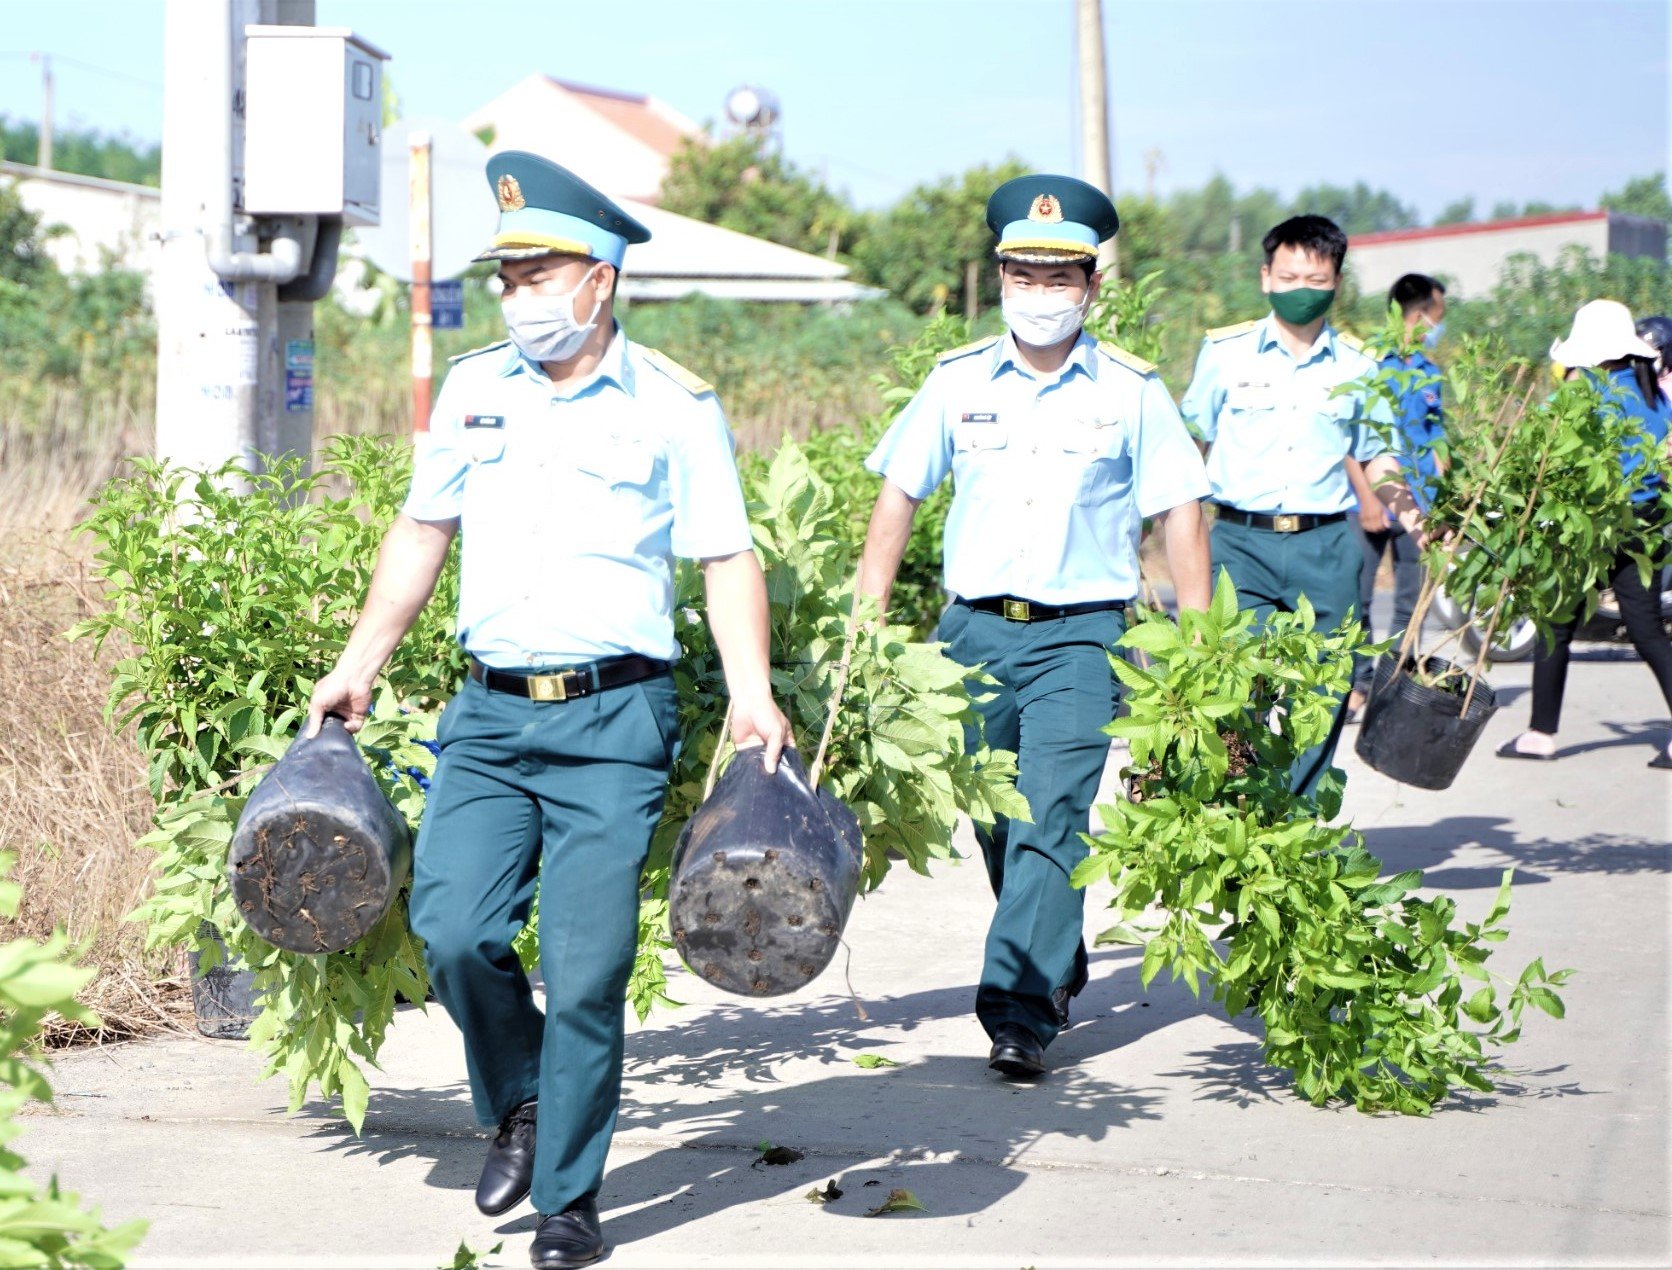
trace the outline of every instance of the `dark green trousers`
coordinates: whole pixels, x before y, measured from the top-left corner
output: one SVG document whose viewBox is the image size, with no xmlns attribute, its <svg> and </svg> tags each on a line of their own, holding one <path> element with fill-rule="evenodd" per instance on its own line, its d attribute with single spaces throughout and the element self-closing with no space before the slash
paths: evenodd
<svg viewBox="0 0 1672 1270">
<path fill-rule="evenodd" d="M 1362 550 L 1356 526 L 1348 519 L 1300 533 L 1281 533 L 1216 520 L 1211 531 L 1212 564 L 1215 574 L 1223 566 L 1237 589 L 1240 608 L 1254 611 L 1261 620 L 1273 612 L 1294 612 L 1303 593 L 1316 612 L 1317 629 L 1326 632 L 1336 629 L 1358 605 Z M 1345 698 L 1338 699 L 1333 724 L 1325 741 L 1301 754 L 1291 772 L 1291 787 L 1298 793 L 1310 796 L 1324 773 L 1330 769 L 1345 720 Z"/>
<path fill-rule="evenodd" d="M 1083 839 L 1109 751 L 1110 737 L 1101 730 L 1115 716 L 1118 684 L 1108 662 L 1109 651 L 1124 632 L 1124 614 L 1108 611 L 1022 624 L 954 604 L 943 616 L 936 636 L 949 644 L 948 654 L 963 665 L 981 665 L 999 681 L 991 700 L 978 705 L 988 745 L 1018 753 L 1020 790 L 1030 803 L 1032 824 L 1001 819 L 989 830 L 976 829 L 997 905 L 987 937 L 975 1012 L 990 1036 L 1001 1023 L 1020 1023 L 1048 1045 L 1061 1030 L 1050 997 L 1060 987 L 1077 994 L 1086 981 L 1087 959 L 1082 937 L 1084 892 L 1070 885 L 1070 873 L 1089 852 Z"/>
<path fill-rule="evenodd" d="M 437 729 L 441 752 L 415 851 L 411 923 L 423 940 L 436 995 L 462 1032 L 475 1111 L 482 1125 L 494 1125 L 529 1097 L 539 1101 L 533 1204 L 542 1213 L 556 1213 L 599 1188 L 619 1105 L 626 988 L 636 945 L 640 874 L 661 809 L 677 741 L 677 694 L 671 678 L 664 676 L 566 702 L 541 703 L 488 690 L 472 679 L 448 706 Z M 510 944 L 527 921 L 539 879 L 538 933 L 547 1007 L 542 1015 Z"/>
</svg>

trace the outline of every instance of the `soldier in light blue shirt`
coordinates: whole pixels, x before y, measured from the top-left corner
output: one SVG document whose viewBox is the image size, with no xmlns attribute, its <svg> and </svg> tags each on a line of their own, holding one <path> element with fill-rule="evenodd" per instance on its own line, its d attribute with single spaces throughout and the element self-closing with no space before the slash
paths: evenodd
<svg viewBox="0 0 1672 1270">
<path fill-rule="evenodd" d="M 771 770 L 789 730 L 770 693 L 767 603 L 721 409 L 709 385 L 660 354 L 631 344 L 613 321 L 614 290 L 627 245 L 648 239 L 645 228 L 567 170 L 528 153 L 502 152 L 486 169 L 501 211 L 499 234 L 481 258 L 498 260 L 509 341 L 460 358 L 440 393 L 427 437 L 419 438 L 410 495 L 385 540 L 371 589 L 338 666 L 312 693 L 310 730 L 330 711 L 363 722 L 376 676 L 431 594 L 454 535 L 462 535 L 458 638 L 470 657 L 470 676 L 437 725 L 440 754 L 415 852 L 410 914 L 439 999 L 462 1032 L 477 1117 L 497 1130 L 475 1193 L 479 1209 L 497 1216 L 531 1196 L 540 1216 L 531 1252 L 534 1267 L 579 1266 L 604 1253 L 596 1201 L 619 1103 L 625 989 L 636 944 L 640 877 L 679 739 L 677 695 L 668 671 L 677 652 L 672 619 L 674 557 L 702 561 L 711 625 L 731 695 L 734 742 L 765 745 Z M 538 878 L 543 1015 L 511 944 L 529 917 Z"/>
<path fill-rule="evenodd" d="M 1412 530 L 1421 520 L 1392 456 L 1368 420 L 1392 421 L 1385 407 L 1361 392 L 1335 395 L 1337 387 L 1365 377 L 1378 368 L 1356 340 L 1334 331 L 1325 316 L 1336 294 L 1348 242 L 1341 230 L 1327 218 L 1309 215 L 1290 218 L 1266 234 L 1260 280 L 1273 309 L 1267 318 L 1209 332 L 1181 410 L 1208 449 L 1208 469 L 1217 516 L 1211 533 L 1213 562 L 1228 571 L 1243 607 L 1261 612 L 1294 611 L 1303 593 L 1313 605 L 1321 630 L 1337 627 L 1357 605 L 1361 546 L 1348 514 L 1357 506 L 1348 461 L 1360 463 L 1377 496 Z M 1346 710 L 1339 708 L 1328 740 L 1301 757 L 1292 776 L 1296 790 L 1309 795 L 1330 766 Z"/>
<path fill-rule="evenodd" d="M 1180 605 L 1201 609 L 1209 599 L 1207 544 L 1199 501 L 1209 488 L 1199 455 L 1154 367 L 1119 348 L 1095 343 L 1081 328 L 1098 286 L 1096 250 L 1119 227 L 1115 209 L 1103 193 L 1070 177 L 1039 175 L 1008 181 L 988 201 L 988 223 L 995 233 L 1007 333 L 946 354 L 870 456 L 867 466 L 884 478 L 866 539 L 860 587 L 886 604 L 918 504 L 950 474 L 955 486 L 944 539 L 945 582 L 954 597 L 936 633 L 956 661 L 984 667 L 999 683 L 979 708 L 989 744 L 1019 753 L 1019 787 L 1030 803 L 1031 823 L 1001 821 L 978 835 L 996 900 L 975 1011 L 993 1041 L 989 1065 L 1010 1078 L 1036 1078 L 1044 1072 L 1044 1050 L 1068 1021 L 1068 1000 L 1086 984 L 1082 894 L 1068 879 L 1087 851 L 1082 839 L 1109 750 L 1105 726 L 1115 714 L 1118 686 L 1108 659 L 1124 628 L 1124 605 L 1139 589 L 1138 542 L 1144 517 L 1165 523 L 1167 556 Z"/>
</svg>

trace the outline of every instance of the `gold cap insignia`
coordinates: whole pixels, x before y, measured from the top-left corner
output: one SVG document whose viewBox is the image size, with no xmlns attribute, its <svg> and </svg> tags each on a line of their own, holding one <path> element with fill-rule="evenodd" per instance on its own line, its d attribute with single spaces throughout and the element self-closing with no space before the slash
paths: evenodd
<svg viewBox="0 0 1672 1270">
<path fill-rule="evenodd" d="M 497 194 L 500 211 L 514 211 L 523 209 L 527 204 L 518 182 L 514 176 L 507 174 L 499 176 L 497 183 Z"/>
<path fill-rule="evenodd" d="M 1059 223 L 1063 221 L 1063 217 L 1059 202 L 1051 194 L 1040 194 L 1033 201 L 1028 214 L 1028 220 L 1049 223 Z"/>
</svg>

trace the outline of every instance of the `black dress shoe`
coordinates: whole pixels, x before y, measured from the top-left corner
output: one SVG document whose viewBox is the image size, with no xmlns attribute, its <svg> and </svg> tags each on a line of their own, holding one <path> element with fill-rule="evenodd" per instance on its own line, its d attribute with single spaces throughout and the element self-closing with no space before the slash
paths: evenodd
<svg viewBox="0 0 1672 1270">
<path fill-rule="evenodd" d="M 502 1214 L 526 1198 L 530 1190 L 534 1165 L 537 1103 L 530 1099 L 511 1111 L 502 1122 L 485 1160 L 475 1194 L 476 1205 L 483 1214 L 491 1216 Z"/>
<path fill-rule="evenodd" d="M 537 1270 L 556 1270 L 587 1265 L 601 1256 L 605 1249 L 595 1200 L 588 1196 L 572 1204 L 561 1213 L 540 1215 L 530 1253 L 532 1266 Z"/>
<path fill-rule="evenodd" d="M 1045 1050 L 1037 1037 L 1027 1027 L 1014 1023 L 1004 1023 L 997 1026 L 989 1059 L 989 1067 L 1000 1072 L 1008 1078 L 1029 1080 L 1039 1078 L 1045 1072 Z"/>
</svg>

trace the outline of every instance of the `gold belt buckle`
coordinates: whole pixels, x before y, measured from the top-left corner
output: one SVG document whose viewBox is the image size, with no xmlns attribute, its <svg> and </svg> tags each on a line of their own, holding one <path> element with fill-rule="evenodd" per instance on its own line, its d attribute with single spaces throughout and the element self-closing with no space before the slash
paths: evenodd
<svg viewBox="0 0 1672 1270">
<path fill-rule="evenodd" d="M 1298 532 L 1300 528 L 1300 517 L 1296 514 L 1278 514 L 1273 517 L 1273 528 L 1276 532 L 1285 533 L 1291 533 Z"/>
<path fill-rule="evenodd" d="M 1006 620 L 1020 622 L 1029 622 L 1031 618 L 1031 607 L 1029 601 L 1007 598 L 1003 602 L 1003 615 Z"/>
<path fill-rule="evenodd" d="M 564 671 L 553 674 L 534 675 L 527 677 L 528 696 L 531 700 L 539 702 L 565 702 L 573 692 L 568 680 L 576 674 L 572 671 Z"/>
</svg>

